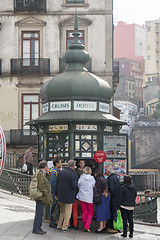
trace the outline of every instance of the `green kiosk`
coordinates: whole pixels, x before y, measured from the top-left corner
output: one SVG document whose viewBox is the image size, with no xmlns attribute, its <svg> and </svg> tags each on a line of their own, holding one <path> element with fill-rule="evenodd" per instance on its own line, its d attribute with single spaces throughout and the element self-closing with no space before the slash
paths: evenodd
<svg viewBox="0 0 160 240">
<path fill-rule="evenodd" d="M 32 129 L 36 131 L 38 136 L 38 159 L 52 162 L 55 157 L 62 159 L 66 162 L 70 159 L 77 161 L 81 159 L 85 160 L 86 164 L 94 168 L 99 164 L 94 161 L 94 153 L 99 150 L 106 152 L 107 160 L 104 164 L 104 174 L 105 172 L 105 167 L 112 164 L 120 173 L 119 166 L 121 166 L 121 173 L 125 173 L 127 166 L 127 135 L 119 134 L 119 130 L 124 123 L 110 113 L 110 103 L 113 91 L 107 82 L 99 77 L 87 71 L 84 66 L 90 59 L 88 52 L 85 51 L 83 46 L 79 40 L 77 14 L 75 14 L 75 24 L 73 34 L 74 38 L 73 42 L 69 45 L 69 49 L 64 53 L 63 60 L 67 65 L 67 66 L 64 72 L 57 75 L 43 85 L 40 91 L 40 96 L 42 103 L 42 114 L 39 118 L 28 123 Z"/>
</svg>

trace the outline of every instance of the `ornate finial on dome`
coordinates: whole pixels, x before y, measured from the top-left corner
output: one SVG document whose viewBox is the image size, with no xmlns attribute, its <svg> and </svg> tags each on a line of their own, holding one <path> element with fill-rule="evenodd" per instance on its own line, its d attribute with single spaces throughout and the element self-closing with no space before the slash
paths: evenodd
<svg viewBox="0 0 160 240">
<path fill-rule="evenodd" d="M 68 48 L 71 49 L 76 49 L 76 48 L 80 49 L 84 49 L 84 46 L 79 40 L 80 33 L 78 31 L 78 20 L 77 13 L 77 9 L 75 9 L 75 19 L 74 28 L 74 32 L 72 34 L 74 38 L 72 43 L 70 44 Z"/>
<path fill-rule="evenodd" d="M 84 49 L 84 45 L 80 42 L 79 38 L 80 34 L 78 31 L 78 23 L 77 10 L 75 10 L 75 15 L 74 32 L 72 33 L 73 35 L 73 41 L 68 47 L 68 52 L 67 50 L 63 57 L 63 61 L 67 63 L 68 65 L 66 69 L 66 71 L 71 71 L 76 70 L 80 71 L 84 70 L 83 68 L 85 64 L 89 61 L 89 54 Z"/>
<path fill-rule="evenodd" d="M 76 32 L 78 29 L 78 20 L 77 13 L 77 9 L 75 9 L 75 21 L 74 28 Z"/>
</svg>

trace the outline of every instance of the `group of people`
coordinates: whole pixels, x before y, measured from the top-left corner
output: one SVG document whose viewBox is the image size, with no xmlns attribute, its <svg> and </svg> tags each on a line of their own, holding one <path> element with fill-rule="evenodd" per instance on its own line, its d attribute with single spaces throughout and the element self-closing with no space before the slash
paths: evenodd
<svg viewBox="0 0 160 240">
<path fill-rule="evenodd" d="M 99 233 L 103 233 L 107 231 L 109 233 L 117 233 L 113 226 L 113 221 L 117 221 L 117 209 L 121 210 L 123 222 L 123 232 L 122 237 L 127 237 L 127 221 L 128 219 L 130 233 L 129 237 L 133 238 L 133 211 L 135 204 L 135 200 L 137 192 L 130 176 L 128 175 L 124 177 L 124 181 L 121 186 L 119 180 L 112 167 L 107 167 L 106 173 L 108 176 L 107 181 L 104 177 L 100 169 L 96 169 L 93 175 L 90 166 L 85 166 L 85 160 L 79 160 L 79 167 L 75 168 L 75 160 L 69 160 L 67 166 L 61 172 L 61 161 L 56 158 L 53 162 L 54 166 L 49 172 L 46 161 L 41 161 L 39 164 L 39 171 L 37 175 L 38 185 L 38 189 L 43 193 L 41 198 L 36 200 L 36 208 L 33 229 L 33 233 L 40 234 L 45 234 L 45 232 L 42 228 L 42 221 L 44 204 L 51 204 L 50 211 L 49 227 L 64 231 L 70 231 L 70 225 L 75 229 L 78 229 L 77 225 L 78 223 L 78 205 L 79 203 L 82 211 L 82 217 L 83 227 L 86 232 L 90 232 L 91 221 L 92 221 L 94 210 L 94 199 L 98 197 L 101 201 L 97 204 L 95 204 L 96 219 L 99 223 L 99 228 L 94 232 Z M 57 221 L 52 217 L 53 211 L 53 207 L 57 201 L 60 209 L 58 221 Z"/>
</svg>

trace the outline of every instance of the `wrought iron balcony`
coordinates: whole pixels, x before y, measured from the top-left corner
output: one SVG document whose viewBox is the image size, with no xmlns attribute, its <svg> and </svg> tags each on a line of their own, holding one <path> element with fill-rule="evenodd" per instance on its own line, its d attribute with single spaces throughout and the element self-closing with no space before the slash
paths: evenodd
<svg viewBox="0 0 160 240">
<path fill-rule="evenodd" d="M 11 74 L 24 74 L 22 73 L 29 74 L 50 74 L 50 59 L 34 59 L 36 58 L 28 59 L 24 58 L 22 59 L 11 59 Z"/>
<path fill-rule="evenodd" d="M 33 145 L 37 144 L 37 134 L 31 130 L 29 129 L 11 129 L 10 132 L 10 144 L 13 145 Z"/>
<path fill-rule="evenodd" d="M 59 58 L 59 72 L 63 72 L 67 66 L 67 65 L 63 60 L 62 58 Z M 91 57 L 88 63 L 86 63 L 85 68 L 90 72 L 92 72 L 92 60 Z"/>
<path fill-rule="evenodd" d="M 46 11 L 46 0 L 14 0 L 14 10 L 17 11 Z"/>
</svg>

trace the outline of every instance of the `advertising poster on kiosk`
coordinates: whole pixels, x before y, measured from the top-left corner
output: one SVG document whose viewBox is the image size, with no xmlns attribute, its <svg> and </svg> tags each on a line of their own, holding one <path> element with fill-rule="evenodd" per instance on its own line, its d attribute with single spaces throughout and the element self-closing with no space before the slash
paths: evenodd
<svg viewBox="0 0 160 240">
<path fill-rule="evenodd" d="M 105 162 L 103 164 L 103 173 L 106 178 L 107 178 L 106 172 L 106 168 L 111 166 L 119 176 L 121 181 L 123 179 L 124 175 L 128 174 L 128 153 L 127 149 L 128 149 L 127 139 L 128 139 L 126 134 L 119 134 L 117 135 L 105 135 L 103 138 L 103 150 L 106 154 L 107 157 Z"/>
</svg>

